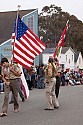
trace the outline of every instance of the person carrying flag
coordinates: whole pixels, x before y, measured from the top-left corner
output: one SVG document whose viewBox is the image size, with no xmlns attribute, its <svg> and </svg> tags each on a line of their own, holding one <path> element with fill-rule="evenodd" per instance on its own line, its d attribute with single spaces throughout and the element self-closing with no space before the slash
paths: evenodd
<svg viewBox="0 0 83 125">
<path fill-rule="evenodd" d="M 55 76 L 56 72 L 56 66 L 55 66 L 53 58 L 49 58 L 47 67 L 45 69 L 46 82 L 45 80 L 46 84 L 45 85 L 46 92 L 46 96 L 48 104 L 47 108 L 44 110 L 53 110 L 54 108 L 58 108 L 59 106 L 57 99 L 56 101 L 55 90 L 56 80 Z"/>
<path fill-rule="evenodd" d="M 17 78 L 18 84 L 18 92 L 20 97 L 21 97 L 23 103 L 25 100 L 25 98 L 24 93 L 22 89 L 21 79 L 20 76 L 15 77 Z M 18 71 L 20 74 L 21 76 L 22 73 L 20 69 L 20 67 L 19 67 L 17 62 L 14 62 L 15 65 L 17 65 Z M 14 103 L 14 98 L 12 93 L 11 98 L 11 99 L 9 103 L 10 104 Z"/>
<path fill-rule="evenodd" d="M 17 76 L 20 76 L 20 72 L 19 74 L 18 69 L 16 65 L 12 64 L 13 65 L 9 64 L 9 63 L 7 58 L 3 58 L 1 59 L 2 71 L 1 73 L 2 79 L 5 83 L 4 88 L 4 102 L 2 108 L 2 113 L 0 113 L 0 117 L 2 117 L 7 116 L 8 106 L 9 94 L 11 88 L 14 98 L 14 112 L 17 113 L 18 111 L 19 106 L 18 101 L 18 85 Z"/>
</svg>

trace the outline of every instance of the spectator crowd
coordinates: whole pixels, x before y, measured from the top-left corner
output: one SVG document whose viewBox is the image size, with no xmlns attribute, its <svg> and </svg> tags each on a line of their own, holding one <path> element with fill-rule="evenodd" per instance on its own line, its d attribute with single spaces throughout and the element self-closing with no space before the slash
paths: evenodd
<svg viewBox="0 0 83 125">
<path fill-rule="evenodd" d="M 32 90 L 33 88 L 44 89 L 45 87 L 45 75 L 44 70 L 46 66 L 47 65 L 42 64 L 38 66 L 32 66 L 29 71 L 28 69 L 27 69 L 23 67 L 23 70 L 25 78 L 26 79 L 29 90 Z M 79 85 L 83 85 L 83 71 L 77 71 L 79 72 L 75 71 L 69 71 L 71 72 L 63 71 L 61 69 L 60 74 L 60 85 L 63 86 L 70 86 Z M 0 79 L 0 92 L 4 92 L 4 83 L 2 79 Z"/>
</svg>

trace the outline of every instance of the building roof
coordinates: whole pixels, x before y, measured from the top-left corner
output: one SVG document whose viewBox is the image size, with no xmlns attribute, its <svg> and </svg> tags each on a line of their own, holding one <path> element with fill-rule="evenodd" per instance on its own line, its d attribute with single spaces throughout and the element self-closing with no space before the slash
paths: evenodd
<svg viewBox="0 0 83 125">
<path fill-rule="evenodd" d="M 55 49 L 56 48 L 47 48 L 42 52 L 45 53 L 54 53 Z M 70 47 L 62 47 L 61 53 L 64 54 L 68 51 L 69 48 L 73 50 L 72 51 L 74 50 Z"/>
<path fill-rule="evenodd" d="M 17 13 L 17 11 L 9 11 L 7 12 L 0 12 L 0 44 L 11 38 L 11 36 L 13 29 L 14 25 L 14 21 L 16 17 Z M 21 18 L 25 15 L 35 10 L 36 9 L 31 9 L 29 10 L 20 10 L 20 16 Z"/>
<path fill-rule="evenodd" d="M 71 47 L 62 47 L 61 54 L 65 54 L 68 50 L 70 48 L 74 53 L 74 62 L 77 62 L 79 55 L 80 51 L 73 50 Z M 55 50 L 55 48 L 46 48 L 43 52 L 42 54 L 47 54 L 45 53 L 49 54 L 47 53 L 51 54 L 52 53 L 53 54 Z"/>
<path fill-rule="evenodd" d="M 55 49 L 56 48 L 47 48 L 41 53 L 54 53 Z"/>
<path fill-rule="evenodd" d="M 62 47 L 61 53 L 64 54 L 67 52 L 70 47 Z"/>
</svg>

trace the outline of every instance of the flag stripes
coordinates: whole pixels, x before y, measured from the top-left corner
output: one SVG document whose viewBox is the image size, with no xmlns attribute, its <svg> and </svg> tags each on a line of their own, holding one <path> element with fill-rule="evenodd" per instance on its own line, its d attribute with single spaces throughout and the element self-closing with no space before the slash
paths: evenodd
<svg viewBox="0 0 83 125">
<path fill-rule="evenodd" d="M 37 48 L 38 47 L 34 47 L 37 46 L 32 44 L 34 44 L 33 41 L 31 41 L 28 37 L 27 39 L 24 35 L 23 37 L 27 43 L 26 45 L 32 50 L 36 53 L 37 56 L 40 52 Z"/>
<path fill-rule="evenodd" d="M 42 48 L 44 50 L 46 46 L 34 33 L 29 29 L 28 30 L 33 36 L 35 38 Z"/>
</svg>

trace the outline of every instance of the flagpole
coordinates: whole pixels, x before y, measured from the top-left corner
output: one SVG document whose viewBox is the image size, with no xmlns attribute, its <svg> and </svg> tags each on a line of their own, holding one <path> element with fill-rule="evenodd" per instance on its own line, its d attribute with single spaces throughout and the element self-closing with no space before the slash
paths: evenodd
<svg viewBox="0 0 83 125">
<path fill-rule="evenodd" d="M 16 20 L 16 27 L 15 34 L 17 38 L 17 30 L 18 18 L 19 12 L 21 5 L 16 6 L 18 7 Z"/>
<path fill-rule="evenodd" d="M 17 28 L 18 20 L 19 10 L 21 6 L 21 5 L 16 6 L 18 7 L 16 19 L 16 25 L 15 29 L 16 27 L 15 32 L 14 44 L 12 50 L 12 52 L 11 63 L 12 64 L 14 60 L 14 55 L 13 51 L 14 51 L 15 42 L 17 35 Z"/>
<path fill-rule="evenodd" d="M 69 20 L 67 20 L 66 25 L 63 31 L 59 41 L 55 49 L 55 51 L 53 55 L 54 58 L 58 58 L 58 55 L 57 55 L 60 48 L 62 48 L 62 46 L 64 42 L 65 36 L 68 29 L 68 26 Z M 59 54 L 60 56 L 60 53 Z"/>
</svg>

